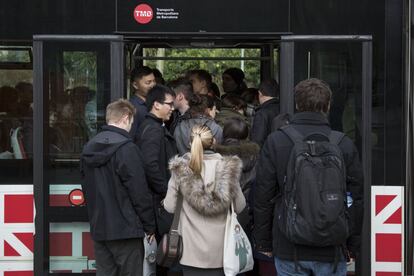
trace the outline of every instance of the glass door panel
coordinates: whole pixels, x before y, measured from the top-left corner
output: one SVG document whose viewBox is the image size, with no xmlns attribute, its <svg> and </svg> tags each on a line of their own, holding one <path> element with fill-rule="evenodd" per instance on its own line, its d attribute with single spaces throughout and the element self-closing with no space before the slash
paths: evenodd
<svg viewBox="0 0 414 276">
<path fill-rule="evenodd" d="M 81 186 L 80 158 L 83 147 L 99 130 L 105 123 L 105 109 L 112 99 L 119 97 L 124 92 L 114 88 L 114 83 L 122 83 L 123 72 L 114 72 L 123 67 L 123 63 L 113 67 L 115 52 L 121 57 L 123 48 L 120 37 L 72 37 L 46 37 L 35 45 L 35 51 L 38 55 L 36 60 L 41 60 L 42 72 L 35 71 L 36 78 L 42 85 L 35 86 L 35 93 L 43 93 L 37 96 L 38 102 L 42 107 L 35 116 L 35 120 L 42 130 L 38 132 L 35 141 L 42 141 L 42 151 L 35 155 L 35 162 L 39 161 L 43 174 L 35 173 L 35 184 L 42 185 L 42 189 L 35 189 L 36 209 L 44 223 L 36 222 L 36 231 L 44 236 L 36 238 L 36 246 L 41 252 L 35 256 L 35 273 L 70 274 L 86 274 L 95 272 L 95 261 L 85 201 Z M 41 55 L 36 49 L 41 49 Z M 123 59 L 118 59 L 119 64 Z"/>
<path fill-rule="evenodd" d="M 361 258 L 358 263 L 368 264 L 370 255 L 369 232 L 370 215 L 369 211 L 370 201 L 371 173 L 372 169 L 371 160 L 373 149 L 381 139 L 383 132 L 381 128 L 371 127 L 377 125 L 371 123 L 373 117 L 372 108 L 372 37 L 367 36 L 283 36 L 281 40 L 280 64 L 281 108 L 282 112 L 295 113 L 294 98 L 294 86 L 302 80 L 310 78 L 318 78 L 328 83 L 333 93 L 328 117 L 332 129 L 344 132 L 353 140 L 359 151 L 364 173 L 364 221 Z M 362 275 L 369 274 L 369 266 L 361 267 L 356 266 L 356 273 Z"/>
</svg>

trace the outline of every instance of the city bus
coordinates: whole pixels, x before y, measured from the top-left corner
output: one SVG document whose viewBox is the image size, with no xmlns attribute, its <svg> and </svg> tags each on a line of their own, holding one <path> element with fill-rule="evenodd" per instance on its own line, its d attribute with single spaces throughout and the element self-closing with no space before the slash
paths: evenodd
<svg viewBox="0 0 414 276">
<path fill-rule="evenodd" d="M 410 0 L 394 1 L 361 0 L 344 2 L 315 0 L 206 1 L 202 2 L 147 0 L 128 1 L 124 0 L 18 1 L 2 0 L 0 16 L 0 276 L 52 275 L 95 275 L 95 262 L 79 168 L 79 158 L 83 145 L 105 124 L 104 111 L 110 100 L 130 97 L 129 71 L 134 67 L 144 65 L 159 69 L 167 80 L 177 78 L 188 70 L 201 68 L 209 71 L 219 86 L 222 72 L 227 68 L 236 67 L 244 70 L 248 87 L 257 87 L 261 80 L 273 78 L 279 82 L 281 112 L 294 113 L 293 88 L 298 81 L 314 76 L 329 83 L 333 92 L 333 101 L 329 118 L 332 128 L 346 133 L 357 144 L 364 171 L 364 221 L 361 252 L 354 267 L 349 267 L 349 272 L 358 275 L 414 275 L 413 260 L 413 129 L 413 6 Z"/>
</svg>

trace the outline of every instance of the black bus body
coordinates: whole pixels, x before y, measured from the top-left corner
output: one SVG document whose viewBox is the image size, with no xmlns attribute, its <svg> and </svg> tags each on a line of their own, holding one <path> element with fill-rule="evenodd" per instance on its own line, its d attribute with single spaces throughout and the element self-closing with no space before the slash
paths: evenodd
<svg viewBox="0 0 414 276">
<path fill-rule="evenodd" d="M 370 186 L 401 186 L 405 188 L 404 216 L 405 220 L 404 266 L 406 275 L 413 274 L 413 207 L 412 176 L 413 168 L 413 72 L 413 5 L 410 0 L 394 1 L 385 0 L 315 1 L 297 0 L 221 1 L 215 0 L 200 2 L 179 0 L 171 1 L 49 0 L 20 1 L 0 0 L 0 107 L 1 134 L 0 139 L 0 186 L 33 185 L 36 207 L 36 235 L 34 247 L 34 275 L 43 275 L 52 272 L 50 261 L 51 251 L 49 235 L 53 223 L 87 222 L 87 217 L 84 206 L 75 207 L 57 203 L 51 192 L 66 184 L 75 189 L 80 182 L 78 170 L 78 158 L 83 144 L 104 121 L 104 108 L 111 99 L 129 96 L 128 72 L 134 66 L 160 61 L 168 68 L 168 64 L 184 61 L 205 61 L 209 68 L 219 61 L 225 62 L 238 61 L 250 62 L 258 68 L 254 85 L 266 78 L 274 77 L 281 83 L 281 100 L 285 111 L 294 112 L 290 96 L 292 85 L 307 77 L 320 77 L 331 85 L 334 95 L 330 121 L 333 128 L 345 132 L 353 138 L 363 159 L 366 182 L 364 235 L 359 272 L 363 275 L 369 275 L 371 259 L 376 257 L 370 246 Z M 50 124 L 55 124 L 52 114 L 72 108 L 72 114 L 86 112 L 84 106 L 93 101 L 94 118 L 91 133 L 74 134 L 69 148 L 58 153 L 51 146 Z M 22 104 L 22 97 L 9 96 L 19 83 L 34 83 L 32 113 L 19 113 L 19 121 L 32 126 L 31 149 L 17 155 L 12 148 L 21 140 L 11 140 L 9 131 L 18 129 L 7 115 Z M 249 56 L 172 56 L 181 49 L 215 49 L 252 51 Z M 76 97 L 74 106 L 68 107 L 62 103 L 62 97 Z M 74 67 L 84 61 L 84 72 L 64 71 Z M 87 270 L 72 273 L 94 273 Z M 56 269 L 54 274 L 63 272 Z"/>
</svg>

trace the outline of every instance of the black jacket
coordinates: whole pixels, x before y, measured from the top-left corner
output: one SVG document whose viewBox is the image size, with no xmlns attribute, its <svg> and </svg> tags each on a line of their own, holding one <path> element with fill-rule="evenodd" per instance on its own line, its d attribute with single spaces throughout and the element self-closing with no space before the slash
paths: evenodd
<svg viewBox="0 0 414 276">
<path fill-rule="evenodd" d="M 280 111 L 279 103 L 277 99 L 273 98 L 265 102 L 258 107 L 255 112 L 253 123 L 250 135 L 250 140 L 258 144 L 262 147 L 267 137 L 271 132 L 272 122 L 274 117 L 278 115 Z"/>
<path fill-rule="evenodd" d="M 252 142 L 228 138 L 220 145 L 216 145 L 215 151 L 223 155 L 231 156 L 235 155 L 239 157 L 242 161 L 243 166 L 242 169 L 242 173 L 240 179 L 240 184 L 243 192 L 247 200 L 250 191 L 250 187 L 251 183 L 255 180 L 256 175 L 256 171 L 255 167 L 257 159 L 259 154 L 260 148 L 257 144 Z"/>
<path fill-rule="evenodd" d="M 152 209 L 152 199 L 146 182 L 141 152 L 133 142 L 129 134 L 125 130 L 112 126 L 104 126 L 101 132 L 89 141 L 84 147 L 81 158 L 81 171 L 83 176 L 82 187 L 85 192 L 91 229 L 91 233 L 94 240 L 98 241 L 123 239 L 143 237 L 145 232 L 154 233 L 155 229 L 154 216 Z"/>
<path fill-rule="evenodd" d="M 239 180 L 241 188 L 247 202 L 247 206 L 238 216 L 238 220 L 239 222 L 243 227 L 250 237 L 251 232 L 252 214 L 251 207 L 248 201 L 250 198 L 250 193 L 252 184 L 255 180 L 256 176 L 256 171 L 255 167 L 258 157 L 260 149 L 258 144 L 250 142 L 229 138 L 224 140 L 222 145 L 216 145 L 215 150 L 217 152 L 224 156 L 231 156 L 236 155 L 241 159 L 243 165 L 240 180 Z"/>
<path fill-rule="evenodd" d="M 272 251 L 277 258 L 294 261 L 294 250 L 296 246 L 297 259 L 303 261 L 315 261 L 330 262 L 334 261 L 335 253 L 335 247 L 315 247 L 295 245 L 291 243 L 279 230 L 274 214 L 274 210 L 280 201 L 280 195 L 281 187 L 284 183 L 284 179 L 291 150 L 293 146 L 293 142 L 281 131 L 279 130 L 272 133 L 268 138 L 263 147 L 258 161 L 257 170 L 257 180 L 254 195 L 254 236 L 257 250 L 262 251 Z M 339 145 L 342 152 L 346 164 L 347 184 L 347 190 L 352 193 L 353 200 L 353 204 L 349 210 L 351 216 L 350 220 L 352 228 L 351 236 L 347 243 L 348 249 L 355 253 L 359 248 L 359 238 L 362 226 L 363 202 L 363 181 L 362 170 L 357 150 L 351 139 L 345 136 Z M 331 129 L 325 116 L 319 113 L 303 112 L 294 115 L 291 124 L 300 132 L 305 136 L 314 132 L 321 132 L 329 135 Z"/>
<path fill-rule="evenodd" d="M 134 116 L 134 119 L 130 132 L 132 138 L 136 142 L 138 129 L 139 127 L 145 119 L 146 114 L 148 114 L 148 109 L 144 100 L 139 97 L 135 95 L 131 95 L 130 101 L 134 106 L 136 110 L 136 112 Z"/>
<path fill-rule="evenodd" d="M 160 200 L 165 197 L 168 187 L 168 182 L 170 177 L 170 173 L 168 169 L 168 163 L 170 159 L 178 153 L 177 150 L 174 138 L 165 127 L 163 121 L 155 116 L 151 113 L 148 113 L 138 130 L 137 141 L 136 141 L 142 152 L 144 158 L 146 179 L 150 188 L 155 195 L 157 195 Z"/>
</svg>

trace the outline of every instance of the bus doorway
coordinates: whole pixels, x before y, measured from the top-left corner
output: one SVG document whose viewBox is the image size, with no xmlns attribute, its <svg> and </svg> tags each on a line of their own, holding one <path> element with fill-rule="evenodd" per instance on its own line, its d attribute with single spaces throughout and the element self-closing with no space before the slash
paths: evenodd
<svg viewBox="0 0 414 276">
<path fill-rule="evenodd" d="M 167 80 L 173 79 L 192 69 L 203 69 L 209 71 L 220 84 L 221 73 L 227 68 L 234 66 L 245 69 L 246 62 L 250 62 L 248 69 L 258 74 L 247 74 L 246 80 L 249 87 L 257 88 L 260 81 L 270 77 L 276 79 L 280 85 L 280 101 L 281 111 L 293 114 L 295 110 L 293 92 L 295 84 L 304 79 L 311 78 L 318 78 L 327 82 L 331 87 L 333 94 L 332 106 L 328 117 L 332 129 L 343 132 L 352 139 L 358 149 L 364 173 L 364 216 L 361 253 L 358 257 L 357 268 L 355 263 L 351 262 L 348 269 L 350 273 L 369 274 L 369 266 L 371 253 L 370 234 L 370 221 L 371 188 L 372 178 L 377 176 L 372 175 L 371 162 L 372 154 L 379 155 L 383 154 L 381 149 L 377 146 L 384 130 L 381 126 L 377 103 L 372 101 L 372 36 L 301 36 L 287 35 L 270 42 L 242 43 L 235 43 L 231 46 L 224 44 L 208 42 L 193 44 L 189 42 L 184 46 L 170 44 L 167 49 L 163 44 L 151 43 L 141 43 L 130 59 L 134 66 L 146 65 L 158 69 L 168 75 Z M 172 74 L 168 71 L 171 63 L 181 68 L 179 73 Z M 204 51 L 222 53 L 222 56 L 214 55 L 208 57 L 199 54 Z M 229 58 L 223 56 L 223 51 L 237 51 L 235 55 Z M 243 52 L 249 54 L 241 56 Z M 201 46 L 197 49 L 194 45 Z"/>
<path fill-rule="evenodd" d="M 304 78 L 317 77 L 329 82 L 334 94 L 334 105 L 329 119 L 334 129 L 346 132 L 357 144 L 363 161 L 366 179 L 366 193 L 369 194 L 370 180 L 370 141 L 367 137 L 376 135 L 370 128 L 370 89 L 367 83 L 371 83 L 369 52 L 369 48 L 361 45 L 370 38 L 346 37 L 337 37 L 330 41 L 324 38 L 311 36 L 301 40 L 293 36 L 274 36 L 261 38 L 233 37 L 160 38 L 111 36 L 37 36 L 34 40 L 34 88 L 35 92 L 34 133 L 36 148 L 34 152 L 34 188 L 36 207 L 36 231 L 34 265 L 36 275 L 58 274 L 84 275 L 94 273 L 94 257 L 90 242 L 85 203 L 75 201 L 82 198 L 82 194 L 71 194 L 80 188 L 79 157 L 82 146 L 104 122 L 104 108 L 113 99 L 130 96 L 129 72 L 134 66 L 146 65 L 160 70 L 167 82 L 193 69 L 203 69 L 210 72 L 222 92 L 220 82 L 223 71 L 231 67 L 244 69 L 246 85 L 256 89 L 262 79 L 275 78 L 280 84 L 281 89 L 280 100 L 282 112 L 294 113 L 293 94 L 293 85 Z M 70 98 L 85 100 L 75 106 L 84 108 L 72 113 L 83 118 L 67 118 L 65 127 L 72 132 L 64 137 L 70 140 L 63 146 L 71 146 L 68 150 L 56 152 L 52 142 L 54 128 L 53 113 L 65 107 L 65 100 L 71 102 Z M 369 262 L 369 250 L 365 246 L 363 260 L 366 267 Z M 73 131 L 78 123 L 83 126 L 83 131 Z M 74 89 L 81 84 L 88 84 L 85 90 Z M 86 116 L 87 106 L 92 108 L 91 117 Z M 365 224 L 369 225 L 369 214 L 365 218 Z M 366 225 L 364 238 L 369 238 Z M 54 246 L 68 250 L 64 251 L 56 250 Z M 366 207 L 370 201 L 366 196 Z M 88 129 L 88 122 L 93 124 Z"/>
</svg>

